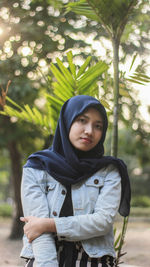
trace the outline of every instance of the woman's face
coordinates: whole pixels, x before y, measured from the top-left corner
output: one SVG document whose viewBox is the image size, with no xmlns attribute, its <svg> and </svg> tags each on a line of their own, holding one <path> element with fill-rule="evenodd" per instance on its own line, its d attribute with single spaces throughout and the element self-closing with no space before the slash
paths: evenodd
<svg viewBox="0 0 150 267">
<path fill-rule="evenodd" d="M 69 139 L 72 145 L 79 150 L 84 151 L 88 151 L 92 149 L 97 145 L 100 140 L 102 136 L 103 128 L 103 119 L 100 113 L 97 109 L 90 107 L 92 108 L 89 108 L 83 113 L 76 118 L 71 126 L 69 134 Z"/>
</svg>

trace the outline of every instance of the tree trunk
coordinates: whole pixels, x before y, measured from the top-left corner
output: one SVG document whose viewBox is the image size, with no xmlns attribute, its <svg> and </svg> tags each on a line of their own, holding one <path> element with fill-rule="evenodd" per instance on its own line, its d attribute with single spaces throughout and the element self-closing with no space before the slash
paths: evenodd
<svg viewBox="0 0 150 267">
<path fill-rule="evenodd" d="M 17 142 L 14 140 L 10 142 L 9 141 L 8 148 L 9 152 L 11 161 L 12 175 L 12 180 L 14 195 L 14 205 L 15 203 L 13 218 L 12 226 L 10 236 L 11 239 L 19 239 L 22 237 L 23 233 L 23 224 L 24 223 L 20 222 L 20 216 L 24 215 L 23 214 L 21 202 L 21 196 L 20 192 L 21 180 L 22 173 L 21 160 L 21 156 L 18 150 L 17 146 Z"/>
<path fill-rule="evenodd" d="M 114 102 L 113 119 L 113 129 L 112 134 L 111 151 L 111 155 L 115 157 L 117 157 L 118 145 L 118 109 L 119 91 L 119 42 L 116 37 L 112 38 L 113 52 L 113 59 L 114 77 Z"/>
</svg>

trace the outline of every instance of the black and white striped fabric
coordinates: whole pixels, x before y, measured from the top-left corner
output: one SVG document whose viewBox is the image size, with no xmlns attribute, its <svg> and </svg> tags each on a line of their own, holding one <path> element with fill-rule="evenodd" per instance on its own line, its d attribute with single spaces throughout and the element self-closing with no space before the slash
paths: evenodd
<svg viewBox="0 0 150 267">
<path fill-rule="evenodd" d="M 58 257 L 59 267 L 116 267 L 116 260 L 112 256 L 106 255 L 100 258 L 90 258 L 87 254 L 83 249 L 80 242 L 72 243 L 74 242 L 68 242 L 62 241 L 64 242 L 58 242 L 57 240 L 56 245 Z M 28 260 L 25 266 L 26 267 L 36 267 L 36 265 L 34 265 L 34 259 L 29 259 L 31 260 Z"/>
<path fill-rule="evenodd" d="M 60 262 L 59 263 L 59 267 L 116 267 L 116 261 L 113 257 L 109 256 L 104 256 L 101 258 L 100 259 L 88 258 L 86 254 L 83 253 L 81 259 L 82 260 L 74 260 L 72 259 L 72 265 L 68 265 L 68 263 L 63 261 L 63 257 L 62 257 Z M 34 259 L 29 259 L 26 264 L 25 267 L 36 267 L 36 265 L 34 265 Z M 74 261 L 74 264 L 73 262 Z"/>
<path fill-rule="evenodd" d="M 106 255 L 100 258 L 90 258 L 84 250 L 80 242 L 73 243 L 71 242 L 63 242 L 65 241 L 61 242 L 63 243 L 59 242 L 57 244 L 58 257 L 59 267 L 115 267 L 116 265 L 116 260 L 112 256 Z"/>
<path fill-rule="evenodd" d="M 26 260 L 26 262 L 25 267 L 33 267 L 34 259 L 30 259 Z"/>
</svg>

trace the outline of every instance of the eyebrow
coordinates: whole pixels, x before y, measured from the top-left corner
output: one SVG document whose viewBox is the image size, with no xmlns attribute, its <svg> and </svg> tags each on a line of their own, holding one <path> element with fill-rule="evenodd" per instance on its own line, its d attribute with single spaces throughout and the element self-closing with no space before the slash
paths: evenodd
<svg viewBox="0 0 150 267">
<path fill-rule="evenodd" d="M 82 115 L 79 115 L 79 117 L 82 116 L 86 118 L 90 118 L 86 115 L 84 114 L 80 114 Z M 98 120 L 95 122 L 103 124 L 103 120 Z"/>
</svg>

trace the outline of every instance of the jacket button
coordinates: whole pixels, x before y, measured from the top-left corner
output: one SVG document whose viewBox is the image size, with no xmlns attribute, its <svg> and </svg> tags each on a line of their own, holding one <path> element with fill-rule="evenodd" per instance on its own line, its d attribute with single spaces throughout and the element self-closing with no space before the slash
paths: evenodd
<svg viewBox="0 0 150 267">
<path fill-rule="evenodd" d="M 97 180 L 96 178 L 94 181 L 94 184 L 98 184 L 99 182 L 98 178 Z"/>
<path fill-rule="evenodd" d="M 55 211 L 53 211 L 53 215 L 56 216 L 57 216 L 57 212 Z"/>
<path fill-rule="evenodd" d="M 66 193 L 65 189 L 64 191 L 63 189 L 61 193 L 63 194 L 61 195 L 63 195 L 67 194 Z"/>
</svg>

